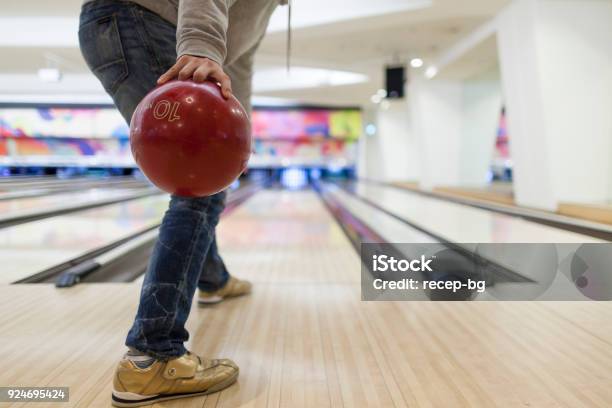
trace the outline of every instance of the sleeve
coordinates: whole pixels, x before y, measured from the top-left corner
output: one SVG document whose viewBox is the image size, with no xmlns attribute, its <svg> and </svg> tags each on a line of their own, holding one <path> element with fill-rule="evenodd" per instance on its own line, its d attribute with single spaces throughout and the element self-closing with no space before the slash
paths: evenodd
<svg viewBox="0 0 612 408">
<path fill-rule="evenodd" d="M 250 117 L 251 111 L 252 79 L 253 75 L 254 56 L 259 44 L 259 43 L 230 64 L 224 67 L 224 70 L 231 80 L 233 93 L 245 109 Z"/>
<path fill-rule="evenodd" d="M 190 55 L 209 58 L 222 66 L 227 52 L 226 47 L 228 19 L 228 7 L 227 0 L 179 0 L 177 32 L 177 56 Z"/>
</svg>

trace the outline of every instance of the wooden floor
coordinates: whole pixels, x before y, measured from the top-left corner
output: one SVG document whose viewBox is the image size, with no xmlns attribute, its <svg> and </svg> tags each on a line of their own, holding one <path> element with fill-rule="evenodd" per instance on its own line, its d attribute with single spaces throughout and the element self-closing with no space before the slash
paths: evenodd
<svg viewBox="0 0 612 408">
<path fill-rule="evenodd" d="M 161 407 L 549 407 L 612 407 L 612 304 L 590 302 L 560 303 L 517 302 L 441 303 L 417 302 L 361 302 L 359 291 L 359 261 L 355 253 L 312 192 L 262 192 L 224 220 L 219 232 L 222 251 L 232 272 L 256 282 L 252 296 L 230 301 L 212 308 L 200 309 L 194 306 L 188 324 L 192 337 L 189 347 L 199 355 L 232 357 L 242 367 L 239 382 L 225 391 L 211 396 L 157 404 Z M 0 385 L 25 386 L 70 386 L 70 404 L 28 404 L 33 407 L 110 407 L 111 381 L 115 363 L 124 351 L 122 344 L 135 312 L 139 284 L 90 284 L 62 291 L 46 285 L 0 285 L 0 362 Z"/>
</svg>

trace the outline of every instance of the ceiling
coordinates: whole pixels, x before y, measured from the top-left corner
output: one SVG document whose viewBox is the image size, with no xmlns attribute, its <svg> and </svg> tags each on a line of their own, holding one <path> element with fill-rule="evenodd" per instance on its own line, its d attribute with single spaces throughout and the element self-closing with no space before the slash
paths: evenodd
<svg viewBox="0 0 612 408">
<path fill-rule="evenodd" d="M 319 84 L 308 83 L 308 87 L 301 89 L 272 89 L 259 86 L 258 94 L 265 96 L 286 97 L 308 103 L 318 103 L 351 105 L 367 103 L 370 95 L 382 86 L 382 72 L 385 64 L 404 61 L 417 56 L 433 62 L 438 55 L 494 16 L 511 0 L 294 0 L 292 53 L 291 58 L 293 66 L 347 71 L 367 76 L 367 81 L 348 85 L 330 86 L 324 81 Z M 3 56 L 0 66 L 0 94 L 4 93 L 2 75 L 8 78 L 17 74 L 31 74 L 35 81 L 37 70 L 51 63 L 59 65 L 65 76 L 88 73 L 76 44 L 76 26 L 81 0 L 30 0 L 4 4 L 0 24 L 0 52 Z M 286 7 L 281 7 L 273 17 L 269 31 L 260 48 L 255 65 L 261 70 L 279 69 L 285 65 L 286 51 Z M 470 53 L 469 57 L 456 67 L 461 73 L 477 71 L 485 58 L 492 65 L 496 53 L 489 42 Z M 30 25 L 33 38 L 46 38 L 46 42 L 36 43 L 22 30 L 6 32 L 12 23 L 17 26 Z M 452 69 L 448 69 L 445 75 L 453 76 Z"/>
<path fill-rule="evenodd" d="M 44 0 L 29 0 L 27 1 L 17 1 L 3 2 L 2 9 L 2 16 L 77 16 L 83 0 L 56 0 L 52 1 Z"/>
</svg>

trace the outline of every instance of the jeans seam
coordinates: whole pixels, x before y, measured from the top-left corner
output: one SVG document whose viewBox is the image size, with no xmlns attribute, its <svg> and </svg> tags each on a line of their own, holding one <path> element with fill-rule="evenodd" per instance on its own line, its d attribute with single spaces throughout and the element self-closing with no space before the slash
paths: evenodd
<svg viewBox="0 0 612 408">
<path fill-rule="evenodd" d="M 203 218 L 208 218 L 207 212 L 210 206 L 210 200 L 207 200 L 207 203 L 200 213 L 200 219 L 196 229 L 197 233 L 192 237 L 189 248 L 189 252 L 190 256 L 189 255 L 187 266 L 186 264 L 185 270 L 187 271 L 191 265 L 193 257 L 192 254 L 193 248 L 198 239 L 200 233 L 205 223 L 205 219 Z"/>
<path fill-rule="evenodd" d="M 125 59 L 121 59 L 121 58 L 101 65 L 100 66 L 95 68 L 94 71 L 102 70 L 103 69 L 118 63 L 124 63 L 126 62 Z"/>
<path fill-rule="evenodd" d="M 158 238 L 158 243 L 167 250 L 171 252 L 176 255 L 180 256 L 184 255 L 181 252 L 175 249 L 163 242 L 161 236 L 159 237 Z"/>
<path fill-rule="evenodd" d="M 204 222 L 203 218 L 207 217 L 206 213 L 210 205 L 210 201 L 208 199 L 206 206 L 200 213 L 200 222 L 198 222 L 194 235 L 193 235 L 187 252 L 188 256 L 187 261 L 181 274 L 181 279 L 178 283 L 177 288 L 179 295 L 174 306 L 175 313 L 171 323 L 168 328 L 168 333 L 170 333 L 175 326 L 178 315 L 179 302 L 181 301 L 181 297 L 184 297 L 183 294 L 187 280 L 187 276 L 192 263 L 194 251 L 195 244 L 198 240 L 198 238 L 203 228 Z"/>
<path fill-rule="evenodd" d="M 131 12 L 135 19 L 137 20 L 138 24 L 135 24 L 135 29 L 148 54 L 154 61 L 156 66 L 157 74 L 159 75 L 163 74 L 163 70 L 162 65 L 159 59 L 157 54 L 154 50 L 147 38 L 150 38 L 150 33 L 147 31 L 144 17 L 141 10 L 136 7 L 132 7 Z"/>
<path fill-rule="evenodd" d="M 112 84 L 109 88 L 110 92 L 114 94 L 123 81 L 129 76 L 129 68 L 125 54 L 123 42 L 121 38 L 121 32 L 119 28 L 118 17 L 118 13 L 112 13 L 111 17 L 113 28 L 117 35 L 117 39 L 121 56 L 119 60 L 114 63 L 116 63 L 120 61 L 122 65 L 123 69 L 123 74 L 118 77 Z M 101 69 L 101 67 L 98 67 L 97 70 Z M 106 66 L 111 64 L 105 64 Z"/>
</svg>

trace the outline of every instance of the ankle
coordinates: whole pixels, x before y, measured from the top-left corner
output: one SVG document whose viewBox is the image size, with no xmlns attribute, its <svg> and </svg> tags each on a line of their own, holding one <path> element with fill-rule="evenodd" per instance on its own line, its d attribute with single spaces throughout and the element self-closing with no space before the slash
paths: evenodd
<svg viewBox="0 0 612 408">
<path fill-rule="evenodd" d="M 129 360 L 137 367 L 141 369 L 147 368 L 151 366 L 156 360 L 155 358 L 144 353 L 131 347 L 129 347 L 124 357 Z"/>
</svg>

